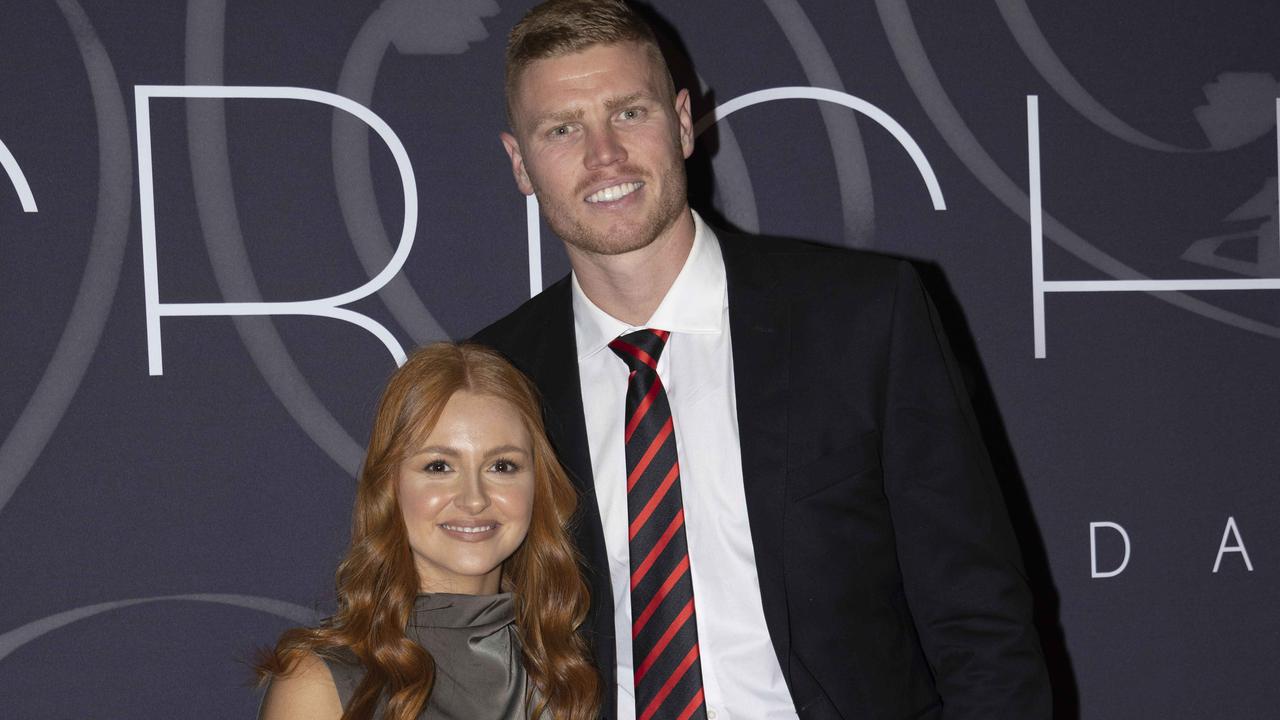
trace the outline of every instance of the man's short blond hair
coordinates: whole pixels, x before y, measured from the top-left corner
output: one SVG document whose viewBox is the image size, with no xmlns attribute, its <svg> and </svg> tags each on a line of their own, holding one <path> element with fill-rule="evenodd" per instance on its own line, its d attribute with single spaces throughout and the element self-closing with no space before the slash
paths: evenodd
<svg viewBox="0 0 1280 720">
<path fill-rule="evenodd" d="M 669 70 L 652 29 L 634 10 L 621 0 L 548 0 L 531 9 L 512 29 L 508 37 L 505 58 L 504 84 L 508 122 L 515 129 L 512 107 L 520 76 L 524 69 L 537 60 L 558 57 L 579 52 L 596 45 L 611 45 L 628 42 L 638 43 L 648 52 L 665 77 L 670 96 L 674 98 L 675 93 Z"/>
</svg>

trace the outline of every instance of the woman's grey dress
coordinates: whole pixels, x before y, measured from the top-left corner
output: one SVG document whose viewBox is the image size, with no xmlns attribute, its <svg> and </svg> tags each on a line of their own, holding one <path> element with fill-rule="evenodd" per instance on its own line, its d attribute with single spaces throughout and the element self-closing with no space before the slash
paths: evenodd
<svg viewBox="0 0 1280 720">
<path fill-rule="evenodd" d="M 419 720 L 502 720 L 527 718 L 526 697 L 528 684 L 514 623 L 514 603 L 511 593 L 479 596 L 441 593 L 418 595 L 406 634 L 428 651 L 435 661 L 435 680 L 426 709 L 418 716 Z M 352 657 L 346 662 L 325 657 L 345 709 L 364 674 L 364 668 Z M 375 717 L 382 717 L 387 697 L 380 699 Z"/>
</svg>

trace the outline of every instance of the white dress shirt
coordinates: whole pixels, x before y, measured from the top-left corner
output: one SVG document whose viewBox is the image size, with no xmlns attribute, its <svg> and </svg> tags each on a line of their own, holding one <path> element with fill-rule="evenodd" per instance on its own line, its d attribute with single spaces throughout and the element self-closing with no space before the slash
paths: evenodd
<svg viewBox="0 0 1280 720">
<path fill-rule="evenodd" d="M 686 263 L 652 317 L 644 326 L 672 332 L 657 365 L 674 418 L 705 698 L 709 720 L 798 718 L 765 624 L 743 484 L 730 333 L 726 274 L 719 242 L 695 212 L 695 238 Z M 606 345 L 617 336 L 638 329 L 606 314 L 587 298 L 574 275 L 572 279 L 573 308 L 583 404 L 597 500 L 603 524 L 615 609 L 619 720 L 634 720 L 636 715 L 633 674 L 626 474 L 623 436 L 628 367 Z"/>
</svg>

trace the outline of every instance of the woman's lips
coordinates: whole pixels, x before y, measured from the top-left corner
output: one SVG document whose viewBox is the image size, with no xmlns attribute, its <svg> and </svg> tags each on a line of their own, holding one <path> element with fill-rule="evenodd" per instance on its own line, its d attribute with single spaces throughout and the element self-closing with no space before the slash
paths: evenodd
<svg viewBox="0 0 1280 720">
<path fill-rule="evenodd" d="M 469 542 L 477 542 L 489 539 L 495 536 L 500 524 L 495 521 L 481 524 L 445 523 L 439 523 L 437 526 L 453 538 Z"/>
</svg>

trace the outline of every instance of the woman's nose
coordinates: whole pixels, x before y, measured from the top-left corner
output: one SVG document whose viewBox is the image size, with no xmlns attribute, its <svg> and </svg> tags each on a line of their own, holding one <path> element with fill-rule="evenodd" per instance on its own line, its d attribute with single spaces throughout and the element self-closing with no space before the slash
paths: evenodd
<svg viewBox="0 0 1280 720">
<path fill-rule="evenodd" d="M 490 500 L 479 472 L 469 474 L 462 479 L 462 486 L 456 496 L 454 502 L 457 507 L 473 515 L 481 512 L 489 506 Z"/>
</svg>

